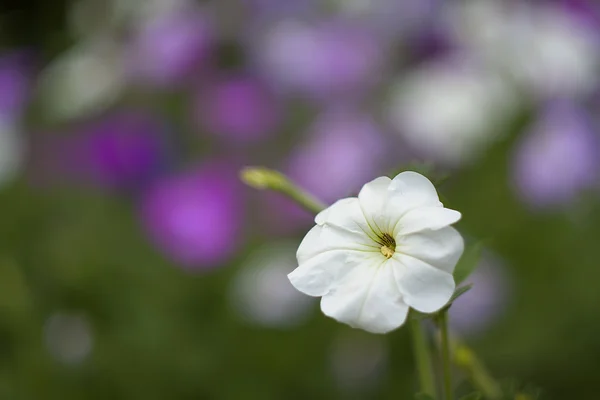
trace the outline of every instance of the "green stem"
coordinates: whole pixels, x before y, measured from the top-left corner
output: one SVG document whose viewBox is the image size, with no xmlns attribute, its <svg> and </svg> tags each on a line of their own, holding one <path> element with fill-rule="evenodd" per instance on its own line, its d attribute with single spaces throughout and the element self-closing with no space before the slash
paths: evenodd
<svg viewBox="0 0 600 400">
<path fill-rule="evenodd" d="M 502 392 L 500 386 L 489 373 L 484 365 L 470 348 L 455 338 L 453 341 L 453 351 L 455 363 L 468 374 L 473 383 L 484 395 L 486 399 L 497 400 L 502 397 Z"/>
<path fill-rule="evenodd" d="M 312 213 L 316 214 L 326 208 L 327 206 L 305 191 L 296 185 L 288 178 L 279 172 L 265 168 L 259 167 L 249 167 L 241 170 L 241 179 L 248 185 L 257 189 L 268 189 L 279 192 L 289 197 L 301 206 Z"/>
<path fill-rule="evenodd" d="M 315 214 L 317 214 L 321 211 L 326 208 L 326 205 L 322 203 L 314 197 L 303 190 L 288 180 L 287 183 L 278 189 L 280 192 L 288 196 L 299 204 L 307 210 Z"/>
<path fill-rule="evenodd" d="M 447 400 L 452 400 L 453 396 L 452 391 L 451 362 L 448 329 L 448 320 L 447 311 L 442 311 L 438 317 L 438 326 L 440 330 L 441 342 L 441 352 L 443 368 L 444 386 L 443 384 L 444 392 L 444 398 Z"/>
<path fill-rule="evenodd" d="M 435 396 L 435 382 L 432 368 L 430 347 L 420 320 L 412 318 L 410 322 L 412 337 L 413 350 L 419 378 L 420 391 L 433 397 Z"/>
</svg>

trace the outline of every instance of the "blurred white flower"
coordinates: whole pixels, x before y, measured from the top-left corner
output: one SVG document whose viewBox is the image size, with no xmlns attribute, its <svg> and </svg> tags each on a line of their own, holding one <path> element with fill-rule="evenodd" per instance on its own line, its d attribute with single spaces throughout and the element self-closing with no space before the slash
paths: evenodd
<svg viewBox="0 0 600 400">
<path fill-rule="evenodd" d="M 485 1 L 452 3 L 447 15 L 450 28 L 458 43 L 504 73 L 508 74 L 522 84 L 536 95 L 545 96 L 587 94 L 598 82 L 598 70 L 600 66 L 600 37 L 593 27 L 585 23 L 577 16 L 554 4 L 533 4 L 525 2 L 503 2 L 489 0 Z"/>
<path fill-rule="evenodd" d="M 46 113 L 49 118 L 61 120 L 85 116 L 103 111 L 117 99 L 125 84 L 125 78 L 120 45 L 108 38 L 96 37 L 81 42 L 62 55 L 47 67 L 40 79 L 40 93 Z"/>
<path fill-rule="evenodd" d="M 297 245 L 287 242 L 277 242 L 259 249 L 248 258 L 233 281 L 230 293 L 233 306 L 244 319 L 259 325 L 275 328 L 285 328 L 299 325 L 307 319 L 312 308 L 313 302 L 311 298 L 304 296 L 294 289 L 287 278 L 287 274 L 296 266 L 295 251 Z"/>
<path fill-rule="evenodd" d="M 409 307 L 427 313 L 436 311 L 446 304 L 454 291 L 455 285 L 452 273 L 464 247 L 462 236 L 450 226 L 461 218 L 460 212 L 444 208 L 432 183 L 422 175 L 411 171 L 401 173 L 392 180 L 386 177 L 377 178 L 364 186 L 357 197 L 342 199 L 318 214 L 315 220 L 317 225 L 310 230 L 300 245 L 297 254 L 299 267 L 289 275 L 289 279 L 298 290 L 311 296 L 322 296 L 321 307 L 324 314 L 353 327 L 376 333 L 385 333 L 397 328 L 405 322 Z"/>
<path fill-rule="evenodd" d="M 344 331 L 335 338 L 330 349 L 329 360 L 331 371 L 338 386 L 342 389 L 355 395 L 359 391 L 366 392 L 377 387 L 387 370 L 389 363 L 389 349 L 384 338 L 357 331 Z"/>
<path fill-rule="evenodd" d="M 500 131 L 498 127 L 512 116 L 516 106 L 517 99 L 504 80 L 497 74 L 467 59 L 455 56 L 451 58 L 432 61 L 405 75 L 392 86 L 387 112 L 390 123 L 406 140 L 410 146 L 423 155 L 441 163 L 454 166 L 471 161 L 495 139 Z"/>
<path fill-rule="evenodd" d="M 60 312 L 52 315 L 48 318 L 44 326 L 44 338 L 49 351 L 55 358 L 59 362 L 72 365 L 81 363 L 91 352 L 93 345 L 93 336 L 91 327 L 88 320 L 84 315 L 71 313 L 64 313 Z"/>
</svg>

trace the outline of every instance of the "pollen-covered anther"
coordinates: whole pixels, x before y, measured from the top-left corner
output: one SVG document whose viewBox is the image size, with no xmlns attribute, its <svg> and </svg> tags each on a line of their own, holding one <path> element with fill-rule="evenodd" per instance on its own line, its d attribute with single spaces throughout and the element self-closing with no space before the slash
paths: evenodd
<svg viewBox="0 0 600 400">
<path fill-rule="evenodd" d="M 390 259 L 394 254 L 394 250 L 393 250 L 388 247 L 384 245 L 385 246 L 382 246 L 380 250 L 383 255 L 388 259 Z"/>
</svg>

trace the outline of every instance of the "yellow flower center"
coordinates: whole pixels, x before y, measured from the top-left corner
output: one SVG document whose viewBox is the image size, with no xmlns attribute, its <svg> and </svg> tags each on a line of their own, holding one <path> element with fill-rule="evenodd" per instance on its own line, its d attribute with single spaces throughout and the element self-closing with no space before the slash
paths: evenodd
<svg viewBox="0 0 600 400">
<path fill-rule="evenodd" d="M 381 240 L 377 243 L 381 245 L 380 252 L 388 259 L 389 259 L 394 255 L 396 247 L 396 243 L 394 238 L 390 235 L 386 233 L 384 233 L 378 238 Z"/>
</svg>

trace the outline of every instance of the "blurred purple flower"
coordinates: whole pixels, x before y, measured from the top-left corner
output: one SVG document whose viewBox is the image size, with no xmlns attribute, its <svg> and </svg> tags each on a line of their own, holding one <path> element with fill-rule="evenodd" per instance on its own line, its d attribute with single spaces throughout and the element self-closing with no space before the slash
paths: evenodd
<svg viewBox="0 0 600 400">
<path fill-rule="evenodd" d="M 310 130 L 307 141 L 298 146 L 291 154 L 284 169 L 293 181 L 326 203 L 331 203 L 338 199 L 358 191 L 363 184 L 378 176 L 385 164 L 386 148 L 384 134 L 373 120 L 367 116 L 346 111 L 337 110 L 324 113 L 319 117 Z M 288 200 L 274 197 L 274 205 L 281 212 L 275 215 L 278 225 L 294 228 L 297 225 L 310 220 L 310 215 Z"/>
<path fill-rule="evenodd" d="M 274 131 L 279 121 L 278 104 L 269 89 L 259 80 L 250 76 L 236 75 L 222 79 L 207 89 L 200 92 L 194 110 L 200 123 L 211 133 L 228 140 L 234 144 L 238 142 L 246 143 L 263 139 Z"/>
<path fill-rule="evenodd" d="M 340 21 L 323 22 L 313 25 L 290 21 L 284 21 L 272 27 L 258 46 L 257 61 L 265 75 L 284 88 L 318 99 L 360 94 L 374 84 L 381 74 L 383 64 L 384 50 L 376 35 L 363 27 Z"/>
<path fill-rule="evenodd" d="M 130 66 L 134 79 L 160 86 L 178 84 L 184 81 L 200 68 L 210 55 L 214 39 L 214 33 L 208 17 L 196 9 L 191 9 L 189 7 L 171 12 L 146 21 L 135 34 L 131 50 Z"/>
<path fill-rule="evenodd" d="M 582 191 L 598 183 L 600 168 L 600 137 L 591 125 L 591 121 L 584 111 L 571 102 L 557 101 L 548 105 L 532 128 L 522 139 L 515 150 L 513 166 L 513 177 L 519 196 L 526 202 L 535 206 L 552 206 L 568 202 L 573 199 Z"/>
<path fill-rule="evenodd" d="M 29 63 L 28 57 L 25 53 L 19 52 L 14 52 L 0 56 L 0 118 L 11 121 L 19 117 L 22 111 L 28 96 L 30 87 L 30 80 L 31 66 Z"/>
<path fill-rule="evenodd" d="M 554 0 L 566 10 L 576 16 L 580 18 L 580 20 L 589 24 L 596 29 L 600 29 L 600 6 L 596 0 Z"/>
<path fill-rule="evenodd" d="M 154 179 L 166 168 L 168 155 L 167 140 L 162 122 L 146 114 L 132 111 L 128 112 L 120 112 L 82 126 L 74 135 L 56 140 L 44 138 L 40 148 L 41 167 L 52 170 L 68 180 L 72 179 L 109 189 L 123 189 L 140 188 Z M 42 175 L 50 171 L 41 171 Z"/>
<path fill-rule="evenodd" d="M 219 265 L 230 259 L 241 246 L 242 237 L 241 232 L 243 221 L 243 207 L 242 188 L 237 176 L 237 170 L 234 166 L 223 161 L 211 161 L 191 170 L 165 179 L 157 183 L 143 198 L 141 208 L 143 223 L 152 242 L 173 260 L 188 269 L 208 269 Z"/>
<path fill-rule="evenodd" d="M 465 283 L 473 283 L 472 289 L 459 298 L 452 306 L 449 311 L 450 316 L 449 320 L 451 328 L 464 335 L 474 335 L 480 333 L 489 328 L 495 319 L 499 318 L 507 305 L 508 291 L 510 290 L 508 277 L 504 268 L 498 261 L 488 256 L 484 258 L 479 266 L 469 277 Z"/>
</svg>

